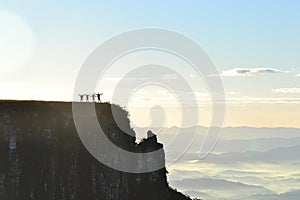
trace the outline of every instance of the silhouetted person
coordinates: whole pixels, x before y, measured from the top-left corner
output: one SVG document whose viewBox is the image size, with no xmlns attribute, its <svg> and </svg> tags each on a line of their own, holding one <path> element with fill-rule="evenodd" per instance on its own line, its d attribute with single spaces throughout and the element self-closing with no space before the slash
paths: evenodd
<svg viewBox="0 0 300 200">
<path fill-rule="evenodd" d="M 79 94 L 80 98 L 80 102 L 82 102 L 85 95 L 81 94 Z"/>
<path fill-rule="evenodd" d="M 100 98 L 103 93 L 99 94 L 101 93 L 97 93 L 97 98 L 100 103 L 101 101 L 101 99 Z"/>
<path fill-rule="evenodd" d="M 92 101 L 95 102 L 95 99 L 97 95 L 94 93 L 90 95 L 92 97 Z"/>
<path fill-rule="evenodd" d="M 89 102 L 89 96 L 90 95 L 86 94 L 85 93 L 86 101 Z"/>
</svg>

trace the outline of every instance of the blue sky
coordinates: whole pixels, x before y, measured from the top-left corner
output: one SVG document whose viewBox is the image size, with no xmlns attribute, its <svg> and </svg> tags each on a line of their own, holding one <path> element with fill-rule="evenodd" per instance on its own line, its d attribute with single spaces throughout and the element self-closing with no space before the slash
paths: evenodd
<svg viewBox="0 0 300 200">
<path fill-rule="evenodd" d="M 298 54 L 300 50 L 300 22 L 300 1 L 272 1 L 268 0 L 260 1 L 213 1 L 86 1 L 18 1 L 12 0 L 0 2 L 0 21 L 5 23 L 0 24 L 0 41 L 19 41 L 0 45 L 0 51 L 5 53 L 14 59 L 1 58 L 0 69 L 2 94 L 0 98 L 35 99 L 46 99 L 69 100 L 67 94 L 73 86 L 74 80 L 80 67 L 91 51 L 103 42 L 113 36 L 122 32 L 143 27 L 156 27 L 174 30 L 184 34 L 196 41 L 204 48 L 215 63 L 220 73 L 228 72 L 231 76 L 223 76 L 224 86 L 229 98 L 249 101 L 255 99 L 254 103 L 247 105 L 247 109 L 254 109 L 253 105 L 259 103 L 258 111 L 265 107 L 268 100 L 274 105 L 274 99 L 280 101 L 280 105 L 270 108 L 273 113 L 278 110 L 284 110 L 284 115 L 297 115 L 291 111 L 299 108 L 300 84 L 300 62 Z M 253 70 L 247 74 L 241 74 L 235 73 L 237 68 L 243 68 Z M 264 69 L 273 69 L 272 73 L 266 72 L 259 73 Z M 296 122 L 285 126 L 295 126 Z M 291 108 L 290 101 L 295 102 Z M 247 124 L 246 120 L 243 125 Z"/>
<path fill-rule="evenodd" d="M 43 35 L 51 33 L 55 37 L 69 37 L 78 44 L 84 42 L 79 40 L 90 40 L 96 45 L 115 34 L 136 28 L 147 27 L 158 27 L 172 29 L 186 34 L 204 46 L 220 68 L 228 68 L 238 66 L 279 66 L 286 69 L 299 66 L 300 62 L 297 58 L 297 52 L 299 52 L 299 35 L 300 31 L 299 22 L 300 15 L 298 11 L 300 5 L 299 1 L 230 1 L 146 1 L 136 2 L 116 1 L 87 1 L 83 2 L 75 1 L 70 2 L 54 1 L 11 1 L 1 2 L 1 9 L 13 12 L 24 18 L 37 35 L 37 39 L 43 40 Z"/>
</svg>

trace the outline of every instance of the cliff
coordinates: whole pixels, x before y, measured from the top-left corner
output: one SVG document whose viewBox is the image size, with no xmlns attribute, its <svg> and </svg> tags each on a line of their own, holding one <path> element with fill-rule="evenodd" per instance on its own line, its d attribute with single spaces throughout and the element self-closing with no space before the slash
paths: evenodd
<svg viewBox="0 0 300 200">
<path fill-rule="evenodd" d="M 118 171 L 100 163 L 88 152 L 82 143 L 76 131 L 72 114 L 72 103 L 68 102 L 0 101 L 0 200 L 7 200 L 71 200 L 106 200 L 169 199 L 188 200 L 186 196 L 170 188 L 167 181 L 165 168 L 152 172 L 136 174 Z M 129 124 L 128 113 L 119 106 L 105 103 L 95 105 L 99 122 L 104 129 L 107 136 L 113 143 L 122 148 L 134 152 L 150 152 L 162 148 L 164 146 L 158 143 L 155 135 L 138 144 L 135 141 L 135 135 Z M 111 111 L 112 105 L 118 112 L 118 117 L 128 130 L 130 134 L 126 134 L 116 126 Z M 164 162 L 164 154 L 160 160 L 153 160 L 149 162 Z"/>
</svg>

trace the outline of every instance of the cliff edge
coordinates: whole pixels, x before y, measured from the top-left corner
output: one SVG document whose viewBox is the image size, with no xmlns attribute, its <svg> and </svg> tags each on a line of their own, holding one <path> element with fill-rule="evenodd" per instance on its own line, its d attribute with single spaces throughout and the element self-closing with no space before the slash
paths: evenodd
<svg viewBox="0 0 300 200">
<path fill-rule="evenodd" d="M 169 187 L 167 180 L 165 168 L 146 173 L 128 173 L 115 170 L 100 163 L 88 152 L 82 143 L 76 131 L 73 119 L 71 102 L 13 101 L 0 101 L 0 200 L 7 200 L 72 200 L 134 200 L 147 199 L 166 200 L 170 199 L 186 200 L 191 199 Z M 149 137 L 138 144 L 136 142 L 135 133 L 130 127 L 127 111 L 116 105 L 107 103 L 103 103 L 95 105 L 99 122 L 105 131 L 106 136 L 115 144 L 121 148 L 134 152 L 149 152 L 163 148 L 162 144 L 158 143 L 156 137 L 152 132 L 148 133 Z M 112 106 L 117 110 L 118 117 L 130 134 L 123 133 L 115 123 L 111 111 Z M 151 160 L 148 162 L 164 162 L 164 154 L 160 160 Z"/>
</svg>

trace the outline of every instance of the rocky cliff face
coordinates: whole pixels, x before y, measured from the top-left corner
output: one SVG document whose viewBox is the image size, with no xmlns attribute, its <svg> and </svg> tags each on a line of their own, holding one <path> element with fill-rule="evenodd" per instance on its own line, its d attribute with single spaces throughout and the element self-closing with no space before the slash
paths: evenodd
<svg viewBox="0 0 300 200">
<path fill-rule="evenodd" d="M 112 200 L 116 199 L 120 200 L 151 199 L 190 199 L 168 187 L 165 168 L 153 172 L 138 174 L 121 172 L 110 168 L 100 163 L 85 149 L 78 136 L 73 121 L 71 103 L 55 102 L 37 102 L 4 101 L 0 103 L 0 200 L 7 200 L 92 200 Z M 96 110 L 99 115 L 99 121 L 109 139 L 117 145 L 126 150 L 137 152 L 150 152 L 162 148 L 162 144 L 157 143 L 155 135 L 138 144 L 135 143 L 135 134 L 130 128 L 127 112 L 115 105 L 107 104 L 96 104 Z M 115 106 L 118 110 L 118 116 L 128 129 L 130 135 L 126 134 L 116 126 L 112 117 L 111 106 Z M 164 160 L 150 160 L 149 162 L 164 162 Z M 164 155 L 160 158 L 164 159 Z"/>
</svg>

